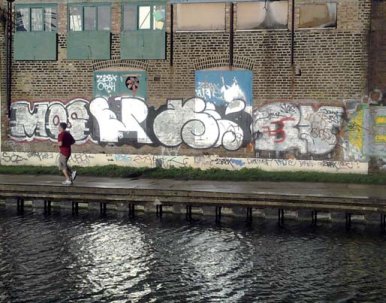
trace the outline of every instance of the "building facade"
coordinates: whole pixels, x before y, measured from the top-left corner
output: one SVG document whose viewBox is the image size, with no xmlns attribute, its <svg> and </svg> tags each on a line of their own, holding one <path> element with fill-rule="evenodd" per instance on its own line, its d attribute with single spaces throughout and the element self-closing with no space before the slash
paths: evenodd
<svg viewBox="0 0 386 303">
<path fill-rule="evenodd" d="M 79 165 L 95 165 L 114 164 L 132 166 L 190 166 L 203 168 L 218 167 L 232 169 L 255 167 L 270 169 L 366 172 L 370 159 L 382 159 L 386 154 L 386 112 L 383 108 L 386 88 L 384 42 L 385 14 L 380 13 L 385 1 L 365 0 L 192 1 L 184 0 L 160 1 L 41 1 L 17 0 L 11 3 L 2 0 L 1 69 L 4 76 L 1 84 L 2 164 L 24 164 L 53 165 L 56 159 L 55 146 L 59 123 L 66 120 L 77 142 L 72 162 Z"/>
</svg>

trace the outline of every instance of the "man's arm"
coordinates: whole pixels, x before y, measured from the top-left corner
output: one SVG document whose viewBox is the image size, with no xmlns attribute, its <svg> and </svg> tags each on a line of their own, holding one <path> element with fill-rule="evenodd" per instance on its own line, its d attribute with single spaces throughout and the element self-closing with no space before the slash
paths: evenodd
<svg viewBox="0 0 386 303">
<path fill-rule="evenodd" d="M 57 146 L 60 147 L 63 145 L 63 133 L 60 133 L 58 136 L 58 141 Z"/>
</svg>

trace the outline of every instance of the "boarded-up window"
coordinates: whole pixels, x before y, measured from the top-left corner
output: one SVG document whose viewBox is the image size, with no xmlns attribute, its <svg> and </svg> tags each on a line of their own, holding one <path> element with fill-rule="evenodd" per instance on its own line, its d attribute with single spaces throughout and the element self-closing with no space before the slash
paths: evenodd
<svg viewBox="0 0 386 303">
<path fill-rule="evenodd" d="M 237 30 L 271 29 L 286 29 L 288 26 L 288 1 L 269 1 L 265 2 L 239 3 L 237 5 Z"/>
<path fill-rule="evenodd" d="M 300 6 L 299 28 L 335 28 L 337 25 L 337 7 L 336 3 L 328 3 L 324 4 L 309 4 Z"/>
<path fill-rule="evenodd" d="M 177 4 L 177 31 L 221 31 L 225 30 L 225 3 L 206 3 L 204 4 L 197 3 L 193 4 Z"/>
</svg>

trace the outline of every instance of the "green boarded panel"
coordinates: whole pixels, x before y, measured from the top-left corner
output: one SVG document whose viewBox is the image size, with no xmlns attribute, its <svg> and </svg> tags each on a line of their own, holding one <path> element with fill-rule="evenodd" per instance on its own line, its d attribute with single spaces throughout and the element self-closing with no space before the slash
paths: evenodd
<svg viewBox="0 0 386 303">
<path fill-rule="evenodd" d="M 16 32 L 14 36 L 14 60 L 57 60 L 57 36 L 56 32 Z"/>
<path fill-rule="evenodd" d="M 111 45 L 110 32 L 108 31 L 84 31 L 80 32 L 69 32 L 67 39 L 67 55 L 68 59 L 82 60 L 93 59 L 110 59 L 110 43 Z"/>
<path fill-rule="evenodd" d="M 165 59 L 165 32 L 160 30 L 146 30 L 142 31 L 129 31 L 121 33 L 121 59 Z"/>
<path fill-rule="evenodd" d="M 122 96 L 131 97 L 137 97 L 142 98 L 146 100 L 147 94 L 147 75 L 146 71 L 94 71 L 93 87 L 93 91 L 94 97 L 105 97 L 105 98 Z"/>
</svg>

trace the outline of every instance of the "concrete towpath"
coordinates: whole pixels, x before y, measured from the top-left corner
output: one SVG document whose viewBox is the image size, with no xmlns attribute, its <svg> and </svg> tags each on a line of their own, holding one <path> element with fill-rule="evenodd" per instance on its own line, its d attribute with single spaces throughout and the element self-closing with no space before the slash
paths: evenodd
<svg viewBox="0 0 386 303">
<path fill-rule="evenodd" d="M 13 198 L 21 200 L 41 199 L 47 201 L 70 201 L 77 203 L 99 202 L 104 204 L 115 203 L 124 203 L 132 205 L 149 204 L 171 206 L 179 204 L 191 207 L 205 206 L 226 207 L 265 208 L 289 209 L 296 210 L 305 209 L 315 211 L 333 211 L 355 213 L 378 213 L 382 215 L 386 214 L 386 186 L 380 185 L 316 183 L 282 182 L 249 182 L 209 181 L 156 179 L 129 179 L 79 176 L 72 186 L 61 185 L 63 178 L 59 176 L 43 175 L 0 175 L 0 198 L 6 199 Z"/>
</svg>

